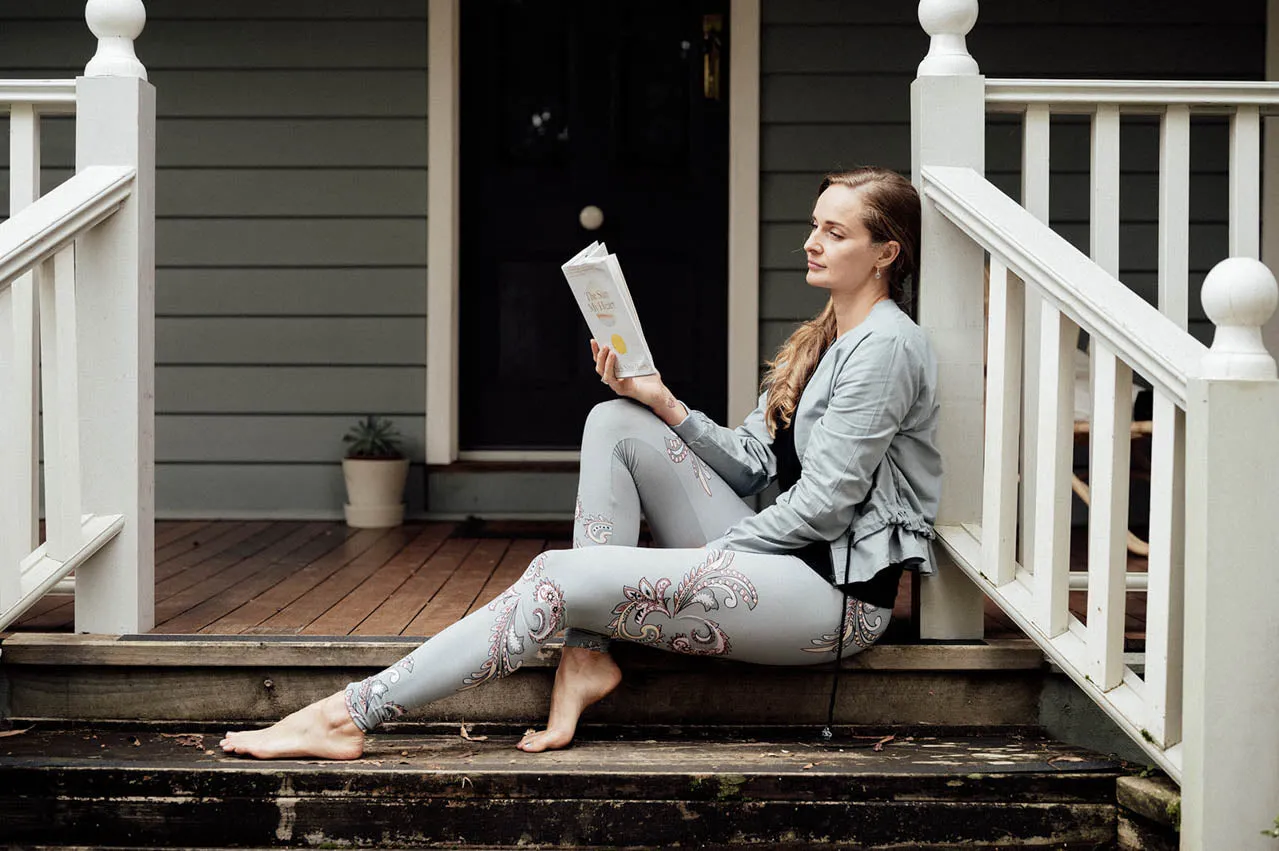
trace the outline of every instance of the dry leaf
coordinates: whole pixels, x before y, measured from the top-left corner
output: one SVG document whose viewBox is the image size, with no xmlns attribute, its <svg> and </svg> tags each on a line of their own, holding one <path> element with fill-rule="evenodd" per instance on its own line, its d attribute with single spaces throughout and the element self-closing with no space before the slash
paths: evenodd
<svg viewBox="0 0 1279 851">
<path fill-rule="evenodd" d="M 33 728 L 24 728 L 26 729 L 16 730 L 0 731 L 0 738 L 15 736 L 24 734 Z"/>
<path fill-rule="evenodd" d="M 177 744 L 181 746 L 204 748 L 203 734 L 185 733 L 161 733 L 161 737 L 174 739 Z"/>
<path fill-rule="evenodd" d="M 877 752 L 881 752 L 885 744 L 895 739 L 895 735 L 891 734 L 878 740 L 873 746 L 873 751 Z"/>
<path fill-rule="evenodd" d="M 806 770 L 812 768 L 819 763 L 807 763 L 801 767 L 802 770 Z"/>
<path fill-rule="evenodd" d="M 134 736 L 129 737 L 129 742 L 132 746 L 136 747 L 140 747 L 141 743 L 137 736 Z"/>
<path fill-rule="evenodd" d="M 488 736 L 476 736 L 474 737 L 470 735 L 470 730 L 474 725 L 461 724 L 460 729 L 460 736 L 465 740 L 478 742 L 487 741 Z"/>
</svg>

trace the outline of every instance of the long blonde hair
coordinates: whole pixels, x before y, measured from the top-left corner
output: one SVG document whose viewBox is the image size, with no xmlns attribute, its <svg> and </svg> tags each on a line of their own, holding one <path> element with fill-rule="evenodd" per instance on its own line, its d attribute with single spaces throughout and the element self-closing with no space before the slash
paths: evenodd
<svg viewBox="0 0 1279 851">
<path fill-rule="evenodd" d="M 913 313 L 911 291 L 918 288 L 918 261 L 920 226 L 920 199 L 914 187 L 899 173 L 884 168 L 864 167 L 825 175 L 817 196 L 836 183 L 860 191 L 864 224 L 876 244 L 896 240 L 901 248 L 888 269 L 888 294 L 908 313 Z M 775 437 L 778 427 L 789 427 L 801 393 L 821 357 L 838 336 L 837 323 L 833 300 L 829 301 L 816 317 L 801 324 L 767 363 L 769 370 L 762 383 L 767 390 L 765 420 L 770 435 Z"/>
</svg>

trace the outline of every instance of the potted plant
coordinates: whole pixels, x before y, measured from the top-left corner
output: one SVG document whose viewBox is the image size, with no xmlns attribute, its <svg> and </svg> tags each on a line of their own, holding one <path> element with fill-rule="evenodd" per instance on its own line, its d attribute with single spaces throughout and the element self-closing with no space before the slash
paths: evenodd
<svg viewBox="0 0 1279 851">
<path fill-rule="evenodd" d="M 342 463 L 348 501 L 344 508 L 347 524 L 357 528 L 381 528 L 399 525 L 403 520 L 404 508 L 403 497 L 409 462 L 400 449 L 401 436 L 391 421 L 384 417 L 368 415 L 356 423 L 342 439 L 348 446 Z"/>
</svg>

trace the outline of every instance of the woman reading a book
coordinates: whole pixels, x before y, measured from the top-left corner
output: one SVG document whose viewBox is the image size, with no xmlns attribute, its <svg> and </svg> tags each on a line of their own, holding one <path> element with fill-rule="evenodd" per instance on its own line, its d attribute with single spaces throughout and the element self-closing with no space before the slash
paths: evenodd
<svg viewBox="0 0 1279 851">
<path fill-rule="evenodd" d="M 622 398 L 596 406 L 584 427 L 573 549 L 545 552 L 532 561 L 522 578 L 494 600 L 431 638 L 393 666 L 289 716 L 266 730 L 230 733 L 220 744 L 225 751 L 265 757 L 317 756 L 350 760 L 362 754 L 365 733 L 415 707 L 510 674 L 560 630 L 567 630 L 546 729 L 526 735 L 517 747 L 530 752 L 564 747 L 572 740 L 581 711 L 617 688 L 622 674 L 607 652 L 610 640 L 627 640 L 678 652 L 775 665 L 802 665 L 833 661 L 873 645 L 887 627 L 903 568 L 932 572 L 930 541 L 940 488 L 935 363 L 927 338 L 900 307 L 918 268 L 920 199 L 908 181 L 892 171 L 866 168 L 830 175 L 822 182 L 805 248 L 808 284 L 828 290 L 831 298 L 820 314 L 794 331 L 772 362 L 758 406 L 736 430 L 723 427 L 679 401 L 657 375 L 617 379 L 615 353 L 591 341 L 597 374 Z M 757 512 L 742 500 L 777 480 L 782 492 L 773 505 Z M 637 548 L 641 510 L 648 521 L 656 547 Z"/>
</svg>

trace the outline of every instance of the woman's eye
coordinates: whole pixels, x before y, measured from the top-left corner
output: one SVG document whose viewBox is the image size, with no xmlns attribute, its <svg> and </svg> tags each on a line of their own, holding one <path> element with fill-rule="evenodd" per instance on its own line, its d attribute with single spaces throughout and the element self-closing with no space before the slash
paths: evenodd
<svg viewBox="0 0 1279 851">
<path fill-rule="evenodd" d="M 842 234 L 831 230 L 830 235 L 834 240 L 841 240 L 844 238 Z"/>
</svg>

